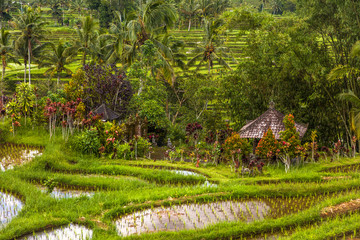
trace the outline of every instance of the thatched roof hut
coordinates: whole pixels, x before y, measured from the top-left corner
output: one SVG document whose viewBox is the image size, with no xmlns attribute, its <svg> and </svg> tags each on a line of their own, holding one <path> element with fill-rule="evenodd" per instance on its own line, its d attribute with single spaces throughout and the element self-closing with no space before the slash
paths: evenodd
<svg viewBox="0 0 360 240">
<path fill-rule="evenodd" d="M 240 138 L 246 138 L 261 139 L 266 131 L 267 132 L 270 127 L 276 139 L 280 139 L 280 132 L 285 130 L 285 127 L 283 121 L 285 115 L 275 109 L 273 103 L 271 103 L 269 109 L 260 116 L 254 120 L 250 121 L 244 126 L 240 129 Z M 295 123 L 295 126 L 301 138 L 305 135 L 308 125 L 301 124 L 299 123 Z"/>
<path fill-rule="evenodd" d="M 120 115 L 109 108 L 103 103 L 99 107 L 94 110 L 93 111 L 94 114 L 97 114 L 102 115 L 102 120 L 107 121 L 112 121 L 117 119 L 121 116 Z"/>
</svg>

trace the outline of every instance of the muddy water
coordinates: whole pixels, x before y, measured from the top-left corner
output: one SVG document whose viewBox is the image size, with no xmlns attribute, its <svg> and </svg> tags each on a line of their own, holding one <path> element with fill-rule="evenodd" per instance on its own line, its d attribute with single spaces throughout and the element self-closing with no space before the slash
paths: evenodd
<svg viewBox="0 0 360 240">
<path fill-rule="evenodd" d="M 74 198 L 80 197 L 82 196 L 86 196 L 90 197 L 94 195 L 95 193 L 94 191 L 78 190 L 74 189 L 58 188 L 57 187 L 53 189 L 53 191 L 49 195 L 57 199 Z M 38 185 L 37 187 L 41 189 L 42 192 L 46 192 L 47 191 L 46 187 Z"/>
<path fill-rule="evenodd" d="M 181 175 L 190 176 L 203 176 L 204 178 L 204 175 L 190 171 L 186 170 L 171 170 L 172 173 L 183 174 Z M 217 187 L 217 184 L 212 183 L 207 180 L 202 185 L 202 186 L 207 187 Z"/>
<path fill-rule="evenodd" d="M 218 202 L 203 204 L 195 204 L 179 205 L 171 207 L 162 207 L 146 210 L 125 216 L 115 222 L 117 230 L 119 235 L 124 236 L 149 232 L 166 231 L 176 231 L 184 229 L 200 229 L 212 224 L 225 221 L 231 222 L 234 221 L 242 221 L 249 222 L 264 219 L 271 208 L 263 202 L 259 201 L 222 201 Z"/>
<path fill-rule="evenodd" d="M 22 209 L 23 205 L 21 201 L 15 197 L 11 195 L 0 192 L 0 229 L 6 225 L 8 223 L 16 216 L 17 216 L 21 209 Z"/>
<path fill-rule="evenodd" d="M 38 147 L 31 147 L 23 145 L 20 145 L 7 143 L 5 144 L 0 144 L 0 169 L 1 171 L 5 171 L 9 169 L 11 169 L 15 166 L 21 165 L 30 161 L 35 157 L 41 155 L 42 153 L 42 149 Z"/>
<path fill-rule="evenodd" d="M 75 198 L 83 196 L 87 196 L 90 197 L 94 195 L 96 193 L 88 191 L 77 190 L 61 189 L 56 188 L 49 194 L 53 197 L 58 199 L 69 198 Z"/>
<path fill-rule="evenodd" d="M 135 234 L 163 231 L 175 231 L 185 229 L 193 229 L 204 228 L 209 225 L 225 221 L 230 222 L 234 221 L 251 222 L 257 220 L 262 220 L 265 218 L 279 218 L 288 215 L 298 213 L 305 210 L 326 199 L 357 192 L 357 188 L 352 190 L 332 193 L 321 194 L 304 197 L 282 197 L 272 198 L 268 197 L 262 198 L 244 199 L 237 201 L 224 201 L 200 204 L 190 204 L 178 205 L 170 207 L 162 207 L 135 212 L 117 219 L 115 222 L 118 234 L 124 236 Z"/>
<path fill-rule="evenodd" d="M 84 240 L 91 239 L 93 234 L 92 230 L 80 225 L 70 224 L 70 225 L 54 229 L 42 231 L 34 234 L 30 234 L 20 239 L 21 240 Z"/>
</svg>

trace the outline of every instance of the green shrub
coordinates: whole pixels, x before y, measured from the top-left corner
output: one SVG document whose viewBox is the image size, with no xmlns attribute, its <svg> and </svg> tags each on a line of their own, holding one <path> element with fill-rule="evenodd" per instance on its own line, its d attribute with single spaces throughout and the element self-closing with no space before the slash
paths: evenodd
<svg viewBox="0 0 360 240">
<path fill-rule="evenodd" d="M 71 148 L 86 154 L 94 154 L 98 155 L 101 145 L 97 130 L 95 129 L 87 129 L 89 130 L 85 130 L 80 134 L 75 136 L 68 141 L 68 146 Z"/>
<path fill-rule="evenodd" d="M 146 157 L 147 154 L 149 150 L 149 148 L 151 144 L 145 139 L 141 137 L 135 137 L 130 143 L 130 145 L 134 148 L 132 149 L 133 153 L 132 155 L 135 157 Z M 136 149 L 136 154 L 135 152 Z"/>
<path fill-rule="evenodd" d="M 122 144 L 118 144 L 116 148 L 117 150 L 117 154 L 118 158 L 129 159 L 131 158 L 131 147 L 129 143 L 126 143 Z"/>
</svg>

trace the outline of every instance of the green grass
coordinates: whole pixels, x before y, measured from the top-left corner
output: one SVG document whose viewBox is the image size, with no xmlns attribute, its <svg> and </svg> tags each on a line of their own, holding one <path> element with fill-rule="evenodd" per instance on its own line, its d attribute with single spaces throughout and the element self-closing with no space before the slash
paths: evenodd
<svg viewBox="0 0 360 240">
<path fill-rule="evenodd" d="M 32 162 L 0 174 L 0 189 L 18 196 L 24 202 L 24 207 L 18 216 L 11 221 L 9 225 L 0 230 L 0 239 L 10 239 L 48 228 L 73 223 L 85 224 L 94 231 L 94 239 L 120 239 L 116 232 L 113 221 L 118 217 L 145 209 L 162 206 L 172 206 L 177 204 L 202 203 L 217 201 L 258 198 L 273 202 L 278 200 L 291 202 L 297 199 L 311 203 L 308 207 L 298 212 L 252 223 L 230 222 L 219 223 L 202 229 L 173 232 L 162 232 L 130 236 L 125 239 L 228 239 L 241 236 L 245 239 L 262 234 L 270 235 L 275 233 L 281 235 L 287 232 L 292 239 L 323 239 L 359 229 L 359 214 L 356 213 L 335 219 L 321 219 L 320 210 L 324 207 L 359 198 L 360 172 L 345 173 L 352 178 L 327 181 L 322 179 L 323 176 L 341 176 L 345 174 L 326 172 L 329 168 L 354 164 L 360 164 L 360 158 L 342 158 L 333 162 L 310 163 L 299 167 L 293 167 L 289 173 L 285 175 L 283 166 L 266 166 L 263 176 L 241 178 L 230 170 L 229 166 L 222 164 L 216 166 L 209 164 L 201 165 L 198 169 L 193 163 L 143 160 L 131 161 L 116 159 L 98 158 L 69 151 L 63 143 L 59 133 L 51 143 L 45 130 L 40 129 L 19 130 L 14 138 L 10 134 L 6 141 L 45 146 L 43 155 L 36 157 Z M 56 200 L 36 187 L 49 178 L 53 178 L 60 186 L 75 189 L 95 190 L 95 196 Z M 204 176 L 184 176 L 167 170 L 176 169 L 193 171 Z M 216 183 L 218 187 L 209 187 L 201 186 L 205 179 Z M 6 129 L 6 122 L 1 124 L 1 129 Z"/>
</svg>

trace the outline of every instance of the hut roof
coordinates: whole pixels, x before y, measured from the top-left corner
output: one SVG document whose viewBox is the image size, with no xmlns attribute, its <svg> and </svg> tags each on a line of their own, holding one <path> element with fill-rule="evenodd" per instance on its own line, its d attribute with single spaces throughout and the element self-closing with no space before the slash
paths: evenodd
<svg viewBox="0 0 360 240">
<path fill-rule="evenodd" d="M 92 112 L 95 114 L 103 115 L 102 116 L 102 120 L 109 121 L 111 121 L 119 118 L 120 116 L 120 115 L 109 108 L 103 103 L 97 108 Z"/>
<path fill-rule="evenodd" d="M 276 139 L 280 139 L 280 132 L 285 130 L 285 127 L 283 121 L 285 115 L 278 111 L 274 107 L 270 107 L 269 109 L 256 119 L 249 122 L 241 128 L 240 133 L 240 138 L 258 138 L 258 139 L 262 138 L 265 133 L 270 127 Z M 295 126 L 301 138 L 305 135 L 308 125 L 301 124 L 299 123 L 295 123 Z"/>
</svg>

